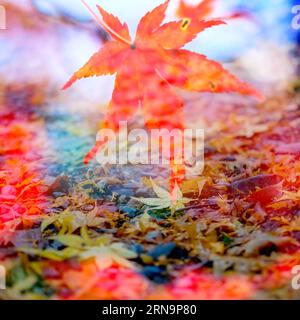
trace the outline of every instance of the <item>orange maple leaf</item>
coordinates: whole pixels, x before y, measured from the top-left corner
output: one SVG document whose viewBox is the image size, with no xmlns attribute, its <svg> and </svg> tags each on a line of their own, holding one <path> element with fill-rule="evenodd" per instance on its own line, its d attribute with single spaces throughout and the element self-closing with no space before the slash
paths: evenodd
<svg viewBox="0 0 300 320">
<path fill-rule="evenodd" d="M 211 16 L 213 12 L 214 7 L 216 0 L 204 0 L 199 3 L 196 5 L 190 5 L 185 2 L 185 0 L 180 0 L 179 7 L 178 5 L 177 11 L 177 15 L 179 18 L 192 19 L 196 19 L 198 20 L 205 19 Z M 242 11 L 237 11 L 225 17 L 223 17 L 220 19 L 228 20 L 244 18 L 251 20 L 256 22 L 254 18 L 250 13 Z"/>
<path fill-rule="evenodd" d="M 213 11 L 214 3 L 215 5 L 215 0 L 204 0 L 199 3 L 199 4 L 195 5 L 191 5 L 187 4 L 184 0 L 180 0 L 179 7 L 178 5 L 177 13 L 178 17 L 184 18 L 195 19 L 204 19 L 211 15 Z"/>
<path fill-rule="evenodd" d="M 146 126 L 150 129 L 154 128 L 179 129 L 184 130 L 183 101 L 173 88 L 176 87 L 190 91 L 207 92 L 234 92 L 261 97 L 257 91 L 228 72 L 219 64 L 206 58 L 205 56 L 185 50 L 179 49 L 192 40 L 202 31 L 210 27 L 225 23 L 219 20 L 194 20 L 187 24 L 184 20 L 168 22 L 162 25 L 169 2 L 168 0 L 144 16 L 138 26 L 135 41 L 131 39 L 127 25 L 120 22 L 118 18 L 108 13 L 101 7 L 97 6 L 103 20 L 94 15 L 110 35 L 112 39 L 104 44 L 102 48 L 90 58 L 88 62 L 72 76 L 70 80 L 65 84 L 64 89 L 69 88 L 76 80 L 88 77 L 116 74 L 115 86 L 106 116 L 101 126 L 118 131 L 119 121 L 126 121 L 132 118 L 141 104 Z M 92 159 L 103 144 L 96 143 L 95 147 L 89 152 L 85 158 L 86 163 Z"/>
</svg>

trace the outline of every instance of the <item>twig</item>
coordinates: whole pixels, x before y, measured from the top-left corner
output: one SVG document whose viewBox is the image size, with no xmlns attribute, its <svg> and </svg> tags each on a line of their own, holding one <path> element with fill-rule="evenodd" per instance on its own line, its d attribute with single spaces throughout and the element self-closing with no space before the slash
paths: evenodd
<svg viewBox="0 0 300 320">
<path fill-rule="evenodd" d="M 86 8 L 91 15 L 100 26 L 106 30 L 112 35 L 113 35 L 119 40 L 125 44 L 132 46 L 133 45 L 131 42 L 120 35 L 115 31 L 108 25 L 100 17 L 96 15 L 89 5 L 84 1 L 86 0 L 81 0 L 82 3 Z"/>
</svg>

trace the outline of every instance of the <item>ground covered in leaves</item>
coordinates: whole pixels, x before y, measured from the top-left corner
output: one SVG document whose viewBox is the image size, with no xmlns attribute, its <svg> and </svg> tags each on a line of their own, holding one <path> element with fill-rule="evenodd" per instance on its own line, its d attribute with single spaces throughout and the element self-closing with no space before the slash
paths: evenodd
<svg viewBox="0 0 300 320">
<path fill-rule="evenodd" d="M 76 23 L 67 19 L 46 18 L 36 13 L 13 9 L 14 19 L 0 38 L 1 45 L 8 44 L 7 59 L 1 60 L 0 91 L 0 263 L 7 269 L 7 289 L 0 291 L 0 299 L 282 299 L 299 298 L 299 292 L 291 289 L 291 269 L 300 263 L 300 142 L 300 124 L 299 83 L 291 83 L 289 89 L 282 92 L 274 92 L 260 106 L 246 98 L 222 95 L 184 95 L 186 123 L 191 127 L 205 128 L 205 164 L 203 173 L 197 173 L 179 186 L 176 203 L 170 201 L 168 184 L 170 173 L 168 168 L 157 166 L 120 166 L 102 167 L 94 161 L 85 166 L 82 159 L 93 145 L 100 120 L 104 117 L 106 108 L 99 112 L 100 104 L 80 101 L 74 92 L 61 94 L 58 86 L 60 73 L 52 66 L 67 63 L 62 57 L 70 57 L 70 50 L 64 51 L 62 25 L 69 32 L 76 28 Z M 99 34 L 95 27 L 88 26 L 86 30 L 99 40 Z"/>
<path fill-rule="evenodd" d="M 33 86 L 2 87 L 0 136 L 2 142 L 0 152 L 0 229 L 1 237 L 0 262 L 7 267 L 7 290 L 1 292 L 2 299 L 236 299 L 297 298 L 297 291 L 291 289 L 291 268 L 300 263 L 299 166 L 300 143 L 299 96 L 293 91 L 269 99 L 258 107 L 243 98 L 201 96 L 196 99 L 187 99 L 187 118 L 196 123 L 201 121 L 206 130 L 204 173 L 181 183 L 182 198 L 189 198 L 183 205 L 173 208 L 171 203 L 157 210 L 151 203 L 158 198 L 165 204 L 168 187 L 168 169 L 155 166 L 121 166 L 101 167 L 94 162 L 87 166 L 82 164 L 83 156 L 93 142 L 94 130 L 86 130 L 87 124 L 93 123 L 96 129 L 97 116 L 85 119 L 45 106 L 43 92 Z"/>
</svg>

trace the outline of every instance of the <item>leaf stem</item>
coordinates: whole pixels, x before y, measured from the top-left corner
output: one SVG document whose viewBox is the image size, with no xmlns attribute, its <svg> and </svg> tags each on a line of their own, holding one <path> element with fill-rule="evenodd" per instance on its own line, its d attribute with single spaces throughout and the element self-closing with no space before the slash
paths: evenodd
<svg viewBox="0 0 300 320">
<path fill-rule="evenodd" d="M 89 5 L 87 4 L 85 0 L 81 0 L 82 3 L 94 19 L 99 25 L 113 35 L 123 43 L 131 46 L 134 43 L 132 43 L 120 35 L 115 31 L 108 25 L 103 20 L 103 19 L 96 15 Z"/>
</svg>

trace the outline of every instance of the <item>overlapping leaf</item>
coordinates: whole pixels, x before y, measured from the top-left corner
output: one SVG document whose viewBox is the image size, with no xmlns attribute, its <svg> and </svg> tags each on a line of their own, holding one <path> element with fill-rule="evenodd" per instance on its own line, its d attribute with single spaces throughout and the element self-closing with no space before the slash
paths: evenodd
<svg viewBox="0 0 300 320">
<path fill-rule="evenodd" d="M 178 5 L 177 13 L 178 17 L 188 19 L 196 20 L 207 19 L 207 18 L 212 16 L 213 11 L 216 1 L 217 0 L 204 0 L 200 1 L 197 5 L 192 5 L 188 4 L 185 0 L 180 0 L 179 7 Z M 251 20 L 254 20 L 253 16 L 249 13 L 245 11 L 236 11 L 227 16 L 221 18 L 227 20 L 243 18 Z"/>
<path fill-rule="evenodd" d="M 173 213 L 177 210 L 183 209 L 187 203 L 191 202 L 193 200 L 183 196 L 183 194 L 179 187 L 177 183 L 175 184 L 174 188 L 171 193 L 160 187 L 151 180 L 153 188 L 154 191 L 157 196 L 157 198 L 133 198 L 136 200 L 150 207 L 155 210 L 168 209 L 170 209 L 172 213 Z"/>
<path fill-rule="evenodd" d="M 177 14 L 179 17 L 188 18 L 204 19 L 211 15 L 213 11 L 215 0 L 206 0 L 200 1 L 198 5 L 191 5 L 187 4 L 184 0 L 180 0 L 180 2 L 177 10 Z"/>
</svg>

